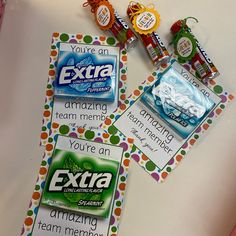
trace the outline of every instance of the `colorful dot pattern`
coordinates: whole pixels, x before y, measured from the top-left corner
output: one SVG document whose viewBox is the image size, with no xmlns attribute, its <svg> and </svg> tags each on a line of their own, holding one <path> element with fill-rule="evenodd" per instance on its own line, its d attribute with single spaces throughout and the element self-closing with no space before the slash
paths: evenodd
<svg viewBox="0 0 236 236">
<path fill-rule="evenodd" d="M 69 135 L 73 136 L 77 136 L 80 134 L 72 127 L 70 127 L 66 124 L 51 124 L 52 115 L 53 107 L 54 93 L 54 89 L 53 82 L 55 81 L 57 60 L 58 58 L 59 46 L 60 42 L 77 43 L 84 44 L 101 45 L 116 46 L 121 48 L 120 53 L 120 60 L 119 83 L 119 99 L 118 104 L 123 104 L 126 98 L 125 94 L 127 75 L 127 53 L 124 47 L 120 47 L 119 42 L 115 38 L 111 37 L 99 36 L 101 37 L 95 36 L 78 34 L 74 34 L 60 33 L 54 32 L 52 38 L 52 42 L 51 47 L 49 69 L 48 78 L 43 116 L 41 135 L 41 145 L 46 145 L 48 136 L 52 133 L 57 134 Z M 98 122 L 97 126 L 101 125 Z"/>
<path fill-rule="evenodd" d="M 128 139 L 121 139 L 118 134 L 114 133 L 114 130 L 110 129 L 110 132 L 100 131 L 102 132 L 97 131 L 85 130 L 81 128 L 77 131 L 81 139 L 89 140 L 102 143 L 106 143 L 119 146 L 123 148 L 123 156 L 122 161 L 120 167 L 118 179 L 113 208 L 110 220 L 110 225 L 109 232 L 108 236 L 112 236 L 117 235 L 120 219 L 125 191 L 130 160 L 130 154 L 132 150 L 132 140 Z M 54 135 L 48 137 L 44 155 L 35 187 L 29 206 L 25 220 L 22 228 L 21 235 L 26 236 L 32 235 L 33 226 L 35 221 L 40 203 L 41 196 L 43 191 L 47 174 L 51 161 L 51 157 L 53 153 L 54 147 L 56 143 L 56 139 Z M 63 130 L 67 130 L 65 126 Z"/>
<path fill-rule="evenodd" d="M 213 123 L 215 119 L 220 115 L 225 108 L 228 103 L 234 99 L 233 95 L 226 92 L 222 86 L 218 84 L 215 80 L 210 80 L 207 86 L 218 95 L 221 99 L 221 103 L 216 107 L 214 111 L 210 113 L 204 122 L 191 136 L 181 148 L 177 154 L 171 159 L 163 170 L 161 170 L 146 156 L 134 145 L 133 150 L 131 157 L 147 172 L 158 182 L 163 182 L 167 177 L 173 170 L 182 160 L 190 149 L 197 141 L 203 133 L 204 133 L 208 130 Z M 139 97 L 143 93 L 157 80 L 159 75 L 169 66 L 169 64 L 164 67 L 160 68 L 157 72 L 155 71 L 136 89 L 133 92 L 118 108 L 115 113 L 106 118 L 106 119 L 101 127 L 106 130 L 109 130 L 113 123 L 124 113 L 126 109 L 134 103 Z M 177 59 L 175 55 L 170 63 Z M 219 82 L 222 79 L 218 78 Z M 191 70 L 190 72 L 194 74 Z"/>
</svg>

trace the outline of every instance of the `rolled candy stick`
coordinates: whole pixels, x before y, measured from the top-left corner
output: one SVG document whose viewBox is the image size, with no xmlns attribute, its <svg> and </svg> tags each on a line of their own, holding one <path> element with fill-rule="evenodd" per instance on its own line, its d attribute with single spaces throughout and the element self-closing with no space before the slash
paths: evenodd
<svg viewBox="0 0 236 236">
<path fill-rule="evenodd" d="M 155 31 L 159 26 L 160 22 L 160 16 L 156 10 L 155 10 L 153 5 L 152 4 L 150 8 L 136 2 L 130 2 L 130 3 L 127 10 L 127 14 L 135 29 L 141 39 L 146 50 L 153 64 L 158 68 L 162 65 L 167 64 L 170 58 L 170 56 L 165 46 L 158 35 Z"/>
<path fill-rule="evenodd" d="M 187 20 L 191 18 L 198 22 L 197 18 L 189 17 L 182 20 L 179 20 L 173 24 L 171 28 L 171 32 L 173 35 L 173 39 L 172 43 L 174 44 L 175 52 L 178 57 L 179 61 L 184 63 L 189 62 L 194 70 L 196 71 L 199 78 L 205 82 L 209 80 L 218 77 L 219 73 L 217 69 L 200 44 L 196 37 L 192 34 L 191 30 L 187 24 Z"/>
<path fill-rule="evenodd" d="M 104 0 L 86 0 L 88 1 L 83 4 L 84 7 L 89 6 L 91 7 L 91 11 L 95 16 L 95 20 L 100 29 L 105 30 L 107 30 L 113 34 L 116 39 L 128 49 L 134 48 L 138 40 L 137 36 L 134 33 L 126 23 L 119 15 L 117 12 L 109 2 L 110 1 Z"/>
</svg>

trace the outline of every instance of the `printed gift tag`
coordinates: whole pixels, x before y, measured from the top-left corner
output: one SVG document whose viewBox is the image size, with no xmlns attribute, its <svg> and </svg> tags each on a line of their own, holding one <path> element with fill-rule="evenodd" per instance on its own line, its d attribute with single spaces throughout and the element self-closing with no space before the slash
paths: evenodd
<svg viewBox="0 0 236 236">
<path fill-rule="evenodd" d="M 59 135 L 58 138 L 54 137 L 49 137 L 38 178 L 24 225 L 22 231 L 22 235 L 31 235 L 35 236 L 48 235 L 90 235 L 111 236 L 117 233 L 118 227 L 126 184 L 132 146 L 132 140 L 123 138 L 119 133 L 111 135 L 107 133 L 88 130 L 81 130 L 79 138 L 68 137 Z"/>
<path fill-rule="evenodd" d="M 97 8 L 96 7 L 95 14 L 95 20 L 98 26 L 103 30 L 107 30 L 111 28 L 115 21 L 115 12 L 111 4 L 107 1 L 100 1 Z"/>
<path fill-rule="evenodd" d="M 45 145 L 51 129 L 54 134 L 71 135 L 79 135 L 79 128 L 90 129 L 98 129 L 99 125 L 104 121 L 106 116 L 113 112 L 125 98 L 126 78 L 127 67 L 126 66 L 127 59 L 126 50 L 118 45 L 120 44 L 112 37 L 99 37 L 87 35 L 62 34 L 54 33 L 52 43 L 51 50 L 49 76 L 47 87 L 43 118 L 43 123 L 41 137 L 41 144 Z"/>
<path fill-rule="evenodd" d="M 160 15 L 155 8 L 156 7 L 152 4 L 147 5 L 149 6 L 145 6 L 141 4 L 133 2 L 131 2 L 131 5 L 133 5 L 131 8 L 131 15 L 133 16 L 132 23 L 132 24 L 134 28 L 137 33 L 146 35 L 149 34 L 154 33 L 152 32 L 156 31 L 160 24 Z"/>
<path fill-rule="evenodd" d="M 161 183 L 183 158 L 189 149 L 209 127 L 217 116 L 222 112 L 228 102 L 233 99 L 233 95 L 229 94 L 219 85 L 213 80 L 210 81 L 208 86 L 204 85 L 201 81 L 196 78 L 174 60 L 173 59 L 169 68 L 161 68 L 160 73 L 155 72 L 141 85 L 132 94 L 118 109 L 115 114 L 110 115 L 105 121 L 101 128 L 108 129 L 112 129 L 123 133 L 123 135 L 134 139 L 134 145 L 132 157 L 141 166 L 155 179 Z"/>
</svg>

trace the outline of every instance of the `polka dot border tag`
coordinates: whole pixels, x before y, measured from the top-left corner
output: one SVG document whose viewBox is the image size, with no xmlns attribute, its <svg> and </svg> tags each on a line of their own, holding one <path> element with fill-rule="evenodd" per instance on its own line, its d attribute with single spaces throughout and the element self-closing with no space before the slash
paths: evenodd
<svg viewBox="0 0 236 236">
<path fill-rule="evenodd" d="M 126 188 L 128 172 L 133 142 L 131 139 L 127 139 L 123 137 L 117 132 L 110 128 L 110 132 L 85 130 L 81 128 L 78 132 L 81 139 L 102 143 L 119 146 L 123 148 L 123 157 L 120 166 L 116 189 L 115 192 L 113 207 L 112 212 L 110 219 L 110 223 L 108 236 L 113 236 L 117 235 L 123 203 Z M 45 181 L 47 174 L 52 158 L 53 151 L 55 146 L 58 135 L 52 135 L 47 138 L 47 142 L 43 158 L 34 190 L 29 206 L 25 220 L 22 228 L 21 235 L 26 236 L 31 236 L 33 231 L 34 222 L 35 222 L 39 207 L 40 203 L 41 196 L 45 185 Z"/>
<path fill-rule="evenodd" d="M 195 131 L 182 146 L 179 151 L 168 163 L 162 171 L 145 155 L 134 145 L 133 146 L 131 157 L 149 174 L 158 182 L 163 182 L 167 177 L 185 157 L 187 153 L 194 144 L 199 140 L 200 136 L 204 134 L 212 125 L 214 121 L 222 112 L 225 109 L 226 105 L 234 99 L 234 95 L 226 92 L 224 88 L 214 80 L 210 80 L 207 86 L 216 94 L 222 99 L 218 106 L 212 111 L 201 125 Z M 113 129 L 115 128 L 112 124 L 138 99 L 140 95 L 156 82 L 157 78 L 161 75 L 168 66 L 176 60 L 174 56 L 170 63 L 159 70 L 154 72 L 136 89 L 132 93 L 118 108 L 114 113 L 107 117 L 101 127 L 105 130 Z M 184 67 L 189 70 L 191 68 L 186 68 L 186 64 Z M 222 79 L 218 78 L 219 82 Z M 189 71 L 193 74 L 195 72 Z"/>
<path fill-rule="evenodd" d="M 66 124 L 51 123 L 52 117 L 53 108 L 54 100 L 54 84 L 56 73 L 56 68 L 59 50 L 59 45 L 61 42 L 66 43 L 72 43 L 87 44 L 96 45 L 113 46 L 120 47 L 120 53 L 119 82 L 118 86 L 119 92 L 119 96 L 118 105 L 122 104 L 125 101 L 126 97 L 125 93 L 127 85 L 126 83 L 127 77 L 127 52 L 125 48 L 121 46 L 119 42 L 115 38 L 111 37 L 101 36 L 96 36 L 77 34 L 72 34 L 54 32 L 52 38 L 49 68 L 48 77 L 43 115 L 41 134 L 41 140 L 40 144 L 45 146 L 47 144 L 47 140 L 51 133 L 56 134 L 68 135 L 73 136 L 79 136 L 79 130 Z"/>
</svg>

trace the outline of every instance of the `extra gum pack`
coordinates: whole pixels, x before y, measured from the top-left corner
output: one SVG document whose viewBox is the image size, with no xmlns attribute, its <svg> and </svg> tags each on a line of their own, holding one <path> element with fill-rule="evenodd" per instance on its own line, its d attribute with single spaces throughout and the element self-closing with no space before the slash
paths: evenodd
<svg viewBox="0 0 236 236">
<path fill-rule="evenodd" d="M 202 93 L 199 89 L 190 82 L 183 77 L 181 73 L 176 69 L 178 63 L 174 62 L 162 75 L 152 87 L 142 96 L 141 101 L 145 105 L 149 108 L 169 126 L 171 127 L 174 132 L 178 134 L 182 138 L 187 138 L 201 123 L 211 111 L 216 104 L 208 97 Z M 188 71 L 182 68 L 189 76 L 190 78 L 191 74 Z"/>
<path fill-rule="evenodd" d="M 42 204 L 48 206 L 61 208 L 66 210 L 70 210 L 104 217 L 108 217 L 116 183 L 116 178 L 119 167 L 119 163 L 113 160 L 110 160 L 99 157 L 95 157 L 88 155 L 75 152 L 56 149 L 54 152 L 52 164 L 50 168 L 42 200 Z"/>
<path fill-rule="evenodd" d="M 73 51 L 69 51 L 65 50 L 67 44 L 61 44 L 58 58 L 56 79 L 55 86 L 55 96 L 59 97 L 74 98 L 80 98 L 100 101 L 109 102 L 113 102 L 116 96 L 118 71 L 117 64 L 117 57 L 114 55 L 106 55 L 90 53 L 86 53 L 80 54 Z"/>
</svg>

